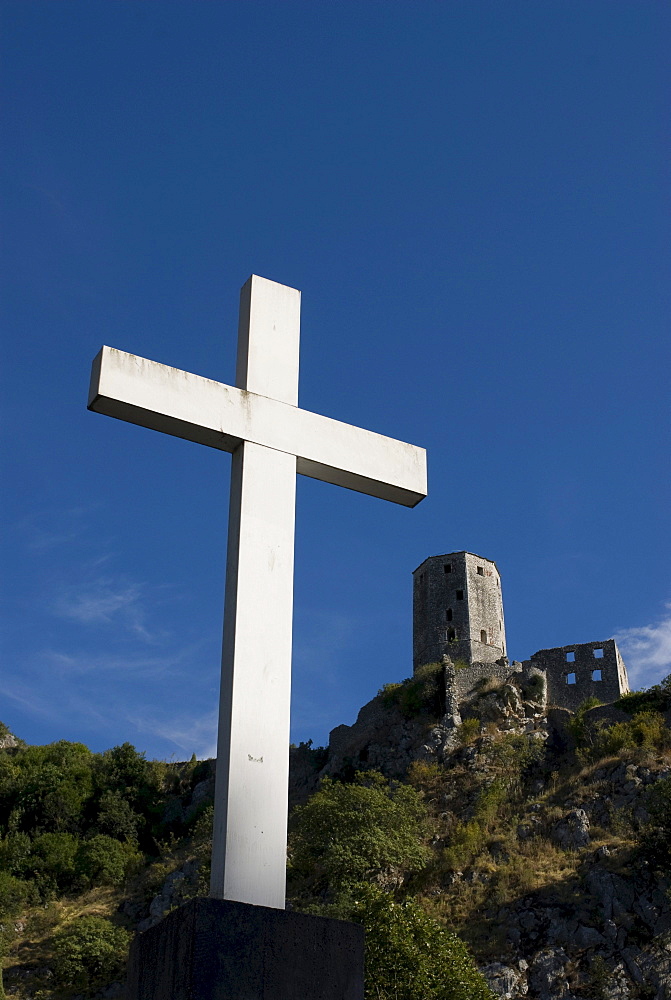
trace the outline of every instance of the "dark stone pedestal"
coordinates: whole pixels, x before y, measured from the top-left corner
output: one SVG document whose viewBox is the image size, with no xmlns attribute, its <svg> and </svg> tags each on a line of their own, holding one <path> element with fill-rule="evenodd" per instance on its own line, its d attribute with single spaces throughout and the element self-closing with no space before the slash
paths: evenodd
<svg viewBox="0 0 671 1000">
<path fill-rule="evenodd" d="M 363 1000 L 363 928 L 352 923 L 225 900 L 195 899 L 171 913 L 157 925 L 138 935 L 131 946 L 126 1000 Z"/>
</svg>

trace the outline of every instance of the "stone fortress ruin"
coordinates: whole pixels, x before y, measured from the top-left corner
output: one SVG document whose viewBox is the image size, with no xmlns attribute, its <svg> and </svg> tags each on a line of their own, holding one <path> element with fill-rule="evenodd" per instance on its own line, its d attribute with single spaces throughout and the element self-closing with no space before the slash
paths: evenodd
<svg viewBox="0 0 671 1000">
<path fill-rule="evenodd" d="M 628 720 L 628 716 L 613 704 L 629 690 L 626 668 L 613 639 L 539 650 L 524 662 L 508 660 L 500 573 L 494 562 L 469 552 L 461 551 L 428 557 L 413 573 L 413 677 L 399 683 L 386 684 L 359 712 L 354 725 L 339 725 L 330 732 L 327 760 L 321 774 L 342 774 L 358 768 L 373 768 L 392 778 L 406 773 L 413 760 L 446 762 L 454 746 L 459 725 L 469 719 L 478 719 L 481 729 L 491 723 L 503 731 L 512 731 L 545 740 L 558 747 L 568 746 L 572 737 L 568 725 L 572 715 L 590 696 L 602 703 L 589 711 L 592 722 Z M 429 713 L 435 720 L 427 730 L 427 716 L 402 700 L 414 691 L 432 692 Z M 295 788 L 296 801 L 316 786 L 318 775 L 308 760 Z"/>
<path fill-rule="evenodd" d="M 614 640 L 576 644 L 538 651 L 524 662 L 508 661 L 500 574 L 495 562 L 465 551 L 428 557 L 413 573 L 413 668 L 415 672 L 425 664 L 448 660 L 455 669 L 450 671 L 453 701 L 457 704 L 469 696 L 484 679 L 495 677 L 502 681 L 514 679 L 526 683 L 534 676 L 543 678 L 546 704 L 574 711 L 588 698 L 593 696 L 606 705 L 614 702 L 629 690 L 626 667 Z"/>
</svg>

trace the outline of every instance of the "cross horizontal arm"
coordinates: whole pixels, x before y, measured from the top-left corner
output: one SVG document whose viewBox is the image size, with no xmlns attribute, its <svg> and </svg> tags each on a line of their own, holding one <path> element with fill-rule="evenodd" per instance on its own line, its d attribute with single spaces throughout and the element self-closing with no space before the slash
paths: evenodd
<svg viewBox="0 0 671 1000">
<path fill-rule="evenodd" d="M 297 407 L 104 346 L 93 363 L 88 409 L 226 451 L 232 452 L 244 440 L 297 456 L 297 473 L 411 507 L 415 506 L 427 494 L 426 453 L 424 449 L 303 410 Z"/>
</svg>

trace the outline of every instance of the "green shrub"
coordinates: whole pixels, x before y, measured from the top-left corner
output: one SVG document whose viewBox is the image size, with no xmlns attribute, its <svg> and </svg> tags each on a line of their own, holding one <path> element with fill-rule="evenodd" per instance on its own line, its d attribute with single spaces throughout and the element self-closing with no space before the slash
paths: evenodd
<svg viewBox="0 0 671 1000">
<path fill-rule="evenodd" d="M 358 890 L 350 918 L 362 923 L 365 929 L 365 1000 L 492 1000 L 492 994 L 462 941 L 444 928 L 415 902 L 397 903 L 375 886 L 361 886 Z"/>
<path fill-rule="evenodd" d="M 431 663 L 420 666 L 411 677 L 400 683 L 387 683 L 378 692 L 386 708 L 397 704 L 405 718 L 414 718 L 423 713 L 439 716 L 443 714 L 445 701 L 442 663 Z"/>
<path fill-rule="evenodd" d="M 615 707 L 633 715 L 643 711 L 665 712 L 671 705 L 671 674 L 669 674 L 657 685 L 645 690 L 630 692 L 624 695 L 615 703 Z"/>
<path fill-rule="evenodd" d="M 24 833 L 11 833 L 0 842 L 0 869 L 14 875 L 23 876 L 30 867 L 29 860 L 32 848 L 30 837 Z"/>
<path fill-rule="evenodd" d="M 472 743 L 480 734 L 481 724 L 479 718 L 466 718 L 458 728 L 458 740 L 461 746 L 465 746 Z"/>
<path fill-rule="evenodd" d="M 658 712 L 646 710 L 636 713 L 631 720 L 595 728 L 584 723 L 582 729 L 582 745 L 578 752 L 585 762 L 609 756 L 616 756 L 623 752 L 636 750 L 651 752 L 663 750 L 671 746 L 671 732 L 666 724 L 664 717 Z"/>
<path fill-rule="evenodd" d="M 139 826 L 142 822 L 142 817 L 132 809 L 131 805 L 119 790 L 109 790 L 101 794 L 95 826 L 99 832 L 121 840 L 137 840 Z"/>
<path fill-rule="evenodd" d="M 86 881 L 93 885 L 121 885 L 129 873 L 140 864 L 142 857 L 133 843 L 123 843 L 109 836 L 99 834 L 81 843 L 77 859 L 77 868 Z"/>
<path fill-rule="evenodd" d="M 80 845 L 79 838 L 70 833 L 46 833 L 33 840 L 30 864 L 33 878 L 42 898 L 49 899 L 61 893 L 67 893 L 78 887 L 77 858 Z"/>
<path fill-rule="evenodd" d="M 421 665 L 411 678 L 403 684 L 399 699 L 399 706 L 403 714 L 408 718 L 413 718 L 425 712 L 435 716 L 441 715 L 444 710 L 444 697 L 443 666 L 440 662 Z"/>
<path fill-rule="evenodd" d="M 399 703 L 400 694 L 403 684 L 400 682 L 391 682 L 383 685 L 383 687 L 379 689 L 378 694 L 381 698 L 383 703 L 386 708 L 390 708 Z"/>
<path fill-rule="evenodd" d="M 536 702 L 541 702 L 545 696 L 546 686 L 545 678 L 539 674 L 533 674 L 527 678 L 522 687 L 522 694 L 525 699 Z"/>
<path fill-rule="evenodd" d="M 4 871 L 0 871 L 0 921 L 16 916 L 27 904 L 31 897 L 31 886 L 24 881 L 19 879 Z"/>
<path fill-rule="evenodd" d="M 497 782 L 510 794 L 518 794 L 521 790 L 524 781 L 545 756 L 545 747 L 543 742 L 529 737 L 522 733 L 498 733 L 496 740 L 483 745 L 480 750 L 480 755 L 489 768 L 495 772 Z"/>
<path fill-rule="evenodd" d="M 504 685 L 504 681 L 501 679 L 490 675 L 486 675 L 477 679 L 473 686 L 479 697 L 480 696 L 484 696 L 488 694 L 501 689 Z"/>
<path fill-rule="evenodd" d="M 602 703 L 598 698 L 591 696 L 584 701 L 578 708 L 573 717 L 568 724 L 568 729 L 573 738 L 578 749 L 585 748 L 589 741 L 590 735 L 585 716 L 590 709 L 600 706 Z"/>
<path fill-rule="evenodd" d="M 606 728 L 599 734 L 598 749 L 605 755 L 618 753 L 622 749 L 640 748 L 645 751 L 663 750 L 671 746 L 671 732 L 668 728 L 661 713 L 650 711 L 636 713 L 630 722 L 617 724 Z"/>
<path fill-rule="evenodd" d="M 403 873 L 421 870 L 431 853 L 422 840 L 426 823 L 426 810 L 419 793 L 413 787 L 388 782 L 380 773 L 372 772 L 357 773 L 355 783 L 345 784 L 324 778 L 319 789 L 306 804 L 295 809 L 292 817 L 288 873 L 294 884 L 307 883 L 307 892 L 318 895 L 326 891 L 332 898 L 348 891 L 352 885 L 382 877 L 391 872 Z"/>
<path fill-rule="evenodd" d="M 21 749 L 12 756 L 11 771 L 5 767 L 0 778 L 0 821 L 11 831 L 19 829 L 32 835 L 44 832 L 79 832 L 83 822 L 85 809 L 92 792 L 93 782 L 92 774 L 93 756 L 85 745 L 62 740 L 46 746 L 29 746 Z"/>
<path fill-rule="evenodd" d="M 109 984 L 123 972 L 130 935 L 123 929 L 115 926 L 109 921 L 99 916 L 82 916 L 61 931 L 54 937 L 54 972 L 58 985 L 83 989 L 99 988 Z"/>
</svg>

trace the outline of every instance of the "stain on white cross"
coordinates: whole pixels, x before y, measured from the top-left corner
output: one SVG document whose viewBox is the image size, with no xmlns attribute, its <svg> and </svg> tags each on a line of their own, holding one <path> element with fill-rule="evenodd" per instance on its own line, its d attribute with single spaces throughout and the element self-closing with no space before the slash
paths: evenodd
<svg viewBox="0 0 671 1000">
<path fill-rule="evenodd" d="M 284 909 L 285 883 L 296 472 L 411 507 L 426 496 L 426 454 L 423 449 L 330 419 L 298 408 L 300 291 L 253 275 L 241 291 L 235 388 L 104 346 L 93 362 L 89 400 L 91 410 L 233 453 L 229 522 L 212 861 L 211 896 Z"/>
</svg>

